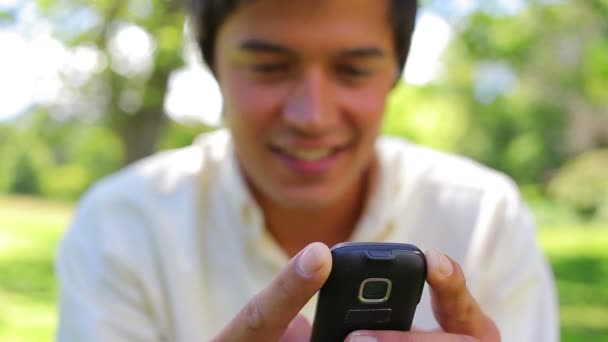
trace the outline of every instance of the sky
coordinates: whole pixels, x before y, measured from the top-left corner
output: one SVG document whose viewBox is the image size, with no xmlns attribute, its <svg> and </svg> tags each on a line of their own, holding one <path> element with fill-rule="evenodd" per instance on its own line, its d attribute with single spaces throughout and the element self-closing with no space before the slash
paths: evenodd
<svg viewBox="0 0 608 342">
<path fill-rule="evenodd" d="M 11 119 L 25 112 L 34 104 L 48 104 L 65 101 L 68 96 L 64 94 L 60 75 L 70 74 L 72 81 L 84 83 L 91 74 L 108 66 L 107 60 L 92 47 L 68 48 L 50 34 L 51 23 L 43 19 L 34 1 L 14 0 L 0 0 L 0 11 L 18 8 L 16 24 L 0 25 L 0 95 L 0 121 Z M 171 118 L 178 121 L 199 120 L 208 124 L 219 124 L 222 101 L 219 89 L 214 79 L 194 55 L 191 49 L 185 49 L 184 58 L 187 64 L 171 74 L 164 109 Z M 423 85 L 433 81 L 441 71 L 441 56 L 453 35 L 453 29 L 443 16 L 428 10 L 422 10 L 419 15 L 412 43 L 411 53 L 403 77 L 408 84 Z M 120 60 L 111 66 L 116 72 L 125 73 L 141 71 L 151 67 L 150 55 L 155 47 L 153 37 L 137 26 L 127 24 L 117 28 L 110 45 L 110 53 L 113 61 Z M 453 0 L 450 4 L 453 17 L 466 15 L 476 7 L 479 0 Z M 507 12 L 520 10 L 523 0 L 500 0 Z M 207 95 L 201 97 L 201 92 Z"/>
</svg>

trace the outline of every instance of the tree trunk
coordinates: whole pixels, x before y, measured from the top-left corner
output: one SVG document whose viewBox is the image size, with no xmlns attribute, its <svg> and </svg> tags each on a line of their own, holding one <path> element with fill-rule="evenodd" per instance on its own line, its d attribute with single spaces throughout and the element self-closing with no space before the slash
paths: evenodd
<svg viewBox="0 0 608 342">
<path fill-rule="evenodd" d="M 166 125 L 166 119 L 161 107 L 157 110 L 151 110 L 141 111 L 134 115 L 118 130 L 123 146 L 125 154 L 124 157 L 124 164 L 126 165 L 138 160 L 151 154 L 155 151 L 156 146 Z"/>
</svg>

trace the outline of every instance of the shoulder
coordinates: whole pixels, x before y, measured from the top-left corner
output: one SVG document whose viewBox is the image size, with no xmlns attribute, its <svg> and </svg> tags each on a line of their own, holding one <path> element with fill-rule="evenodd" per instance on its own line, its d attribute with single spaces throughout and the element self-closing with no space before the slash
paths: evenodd
<svg viewBox="0 0 608 342">
<path fill-rule="evenodd" d="M 474 211 L 498 207 L 506 214 L 514 214 L 522 209 L 522 202 L 517 185 L 509 176 L 469 158 L 414 144 L 402 139 L 391 137 L 381 137 L 378 146 L 383 164 L 390 170 L 389 177 L 401 180 L 410 191 L 415 191 L 417 199 L 433 202 L 433 207 L 438 206 L 455 210 L 462 210 L 464 206 Z"/>
<path fill-rule="evenodd" d="M 203 135 L 192 145 L 177 149 L 160 152 L 134 163 L 94 184 L 80 199 L 70 228 L 65 237 L 78 236 L 88 240 L 97 237 L 102 240 L 117 241 L 129 237 L 133 240 L 143 237 L 150 238 L 150 232 L 161 232 L 163 224 L 170 224 L 172 229 L 190 226 L 185 223 L 192 221 L 196 209 L 200 180 L 202 175 L 222 162 L 229 142 L 221 131 Z"/>
<path fill-rule="evenodd" d="M 118 201 L 123 204 L 128 203 L 146 202 L 156 198 L 161 198 L 175 195 L 182 191 L 194 188 L 197 178 L 206 170 L 220 163 L 226 154 L 229 138 L 223 131 L 217 131 L 199 136 L 193 144 L 185 147 L 171 150 L 162 151 L 142 159 L 107 177 L 96 182 L 83 197 L 82 202 L 96 202 L 97 204 Z"/>
<path fill-rule="evenodd" d="M 465 191 L 498 191 L 510 193 L 517 190 L 517 186 L 510 177 L 503 173 L 488 167 L 476 161 L 466 157 L 414 144 L 403 139 L 392 137 L 381 137 L 378 148 L 385 164 L 392 168 L 398 174 L 415 176 L 418 181 L 430 186 L 435 186 L 458 189 Z"/>
</svg>

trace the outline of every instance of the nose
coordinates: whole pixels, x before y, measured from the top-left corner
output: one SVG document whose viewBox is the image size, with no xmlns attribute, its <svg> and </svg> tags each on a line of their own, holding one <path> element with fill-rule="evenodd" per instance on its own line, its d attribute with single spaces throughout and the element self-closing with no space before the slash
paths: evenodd
<svg viewBox="0 0 608 342">
<path fill-rule="evenodd" d="M 289 126 L 302 132 L 311 134 L 322 133 L 332 126 L 336 117 L 335 99 L 332 93 L 332 85 L 330 77 L 320 68 L 309 70 L 302 75 L 289 94 L 284 105 L 283 112 L 283 120 Z"/>
</svg>

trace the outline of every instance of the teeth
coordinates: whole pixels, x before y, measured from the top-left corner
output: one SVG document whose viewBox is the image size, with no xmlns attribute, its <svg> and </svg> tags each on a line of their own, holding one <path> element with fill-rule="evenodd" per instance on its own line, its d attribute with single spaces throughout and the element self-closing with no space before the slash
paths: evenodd
<svg viewBox="0 0 608 342">
<path fill-rule="evenodd" d="M 322 159 L 329 156 L 333 151 L 332 149 L 322 149 L 310 150 L 294 149 L 285 150 L 285 152 L 290 155 L 299 159 L 307 160 L 308 161 L 312 161 Z"/>
</svg>

